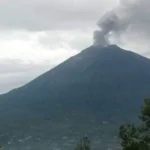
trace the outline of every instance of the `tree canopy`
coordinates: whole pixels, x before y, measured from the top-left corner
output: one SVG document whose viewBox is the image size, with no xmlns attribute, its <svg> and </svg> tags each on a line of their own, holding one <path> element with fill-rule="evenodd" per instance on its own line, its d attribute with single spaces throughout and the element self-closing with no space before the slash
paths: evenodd
<svg viewBox="0 0 150 150">
<path fill-rule="evenodd" d="M 129 124 L 123 125 L 120 127 L 119 136 L 121 140 L 121 143 L 123 150 L 150 150 L 150 99 L 146 99 L 145 98 L 144 103 L 141 109 L 141 115 L 139 117 L 142 122 L 140 126 L 137 126 L 133 124 Z"/>
<path fill-rule="evenodd" d="M 81 138 L 79 142 L 77 144 L 75 150 L 90 150 L 91 149 L 90 144 L 90 139 L 89 141 L 88 137 L 84 137 L 82 138 Z"/>
</svg>

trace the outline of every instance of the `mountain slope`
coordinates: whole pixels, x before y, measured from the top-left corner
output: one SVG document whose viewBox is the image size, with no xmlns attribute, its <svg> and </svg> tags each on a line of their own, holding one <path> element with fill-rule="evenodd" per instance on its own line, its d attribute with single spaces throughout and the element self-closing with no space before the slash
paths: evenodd
<svg viewBox="0 0 150 150">
<path fill-rule="evenodd" d="M 138 111 L 141 105 L 143 98 L 150 97 L 150 60 L 132 52 L 123 50 L 118 47 L 114 45 L 103 48 L 93 47 L 92 46 L 86 49 L 79 54 L 69 59 L 61 64 L 55 68 L 47 72 L 31 82 L 24 86 L 1 96 L 0 97 L 0 117 L 6 119 L 6 114 L 8 117 L 14 116 L 18 117 L 22 116 L 37 117 L 62 117 L 67 116 L 71 118 L 74 116 L 77 118 L 81 116 L 91 116 L 101 121 L 105 120 L 118 122 L 127 120 L 132 117 L 134 118 L 135 115 Z"/>
</svg>

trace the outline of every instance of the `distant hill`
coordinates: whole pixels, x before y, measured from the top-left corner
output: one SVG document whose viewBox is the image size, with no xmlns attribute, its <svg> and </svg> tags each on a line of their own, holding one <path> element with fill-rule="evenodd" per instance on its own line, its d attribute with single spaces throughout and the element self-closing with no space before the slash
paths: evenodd
<svg viewBox="0 0 150 150">
<path fill-rule="evenodd" d="M 94 47 L 92 46 L 84 50 L 79 54 L 71 58 L 49 71 L 22 87 L 0 96 L 0 114 L 1 118 L 17 117 L 28 116 L 32 118 L 37 117 L 59 117 L 63 118 L 64 117 L 77 118 L 83 116 L 90 119 L 90 116 L 95 119 L 100 121 L 117 122 L 130 120 L 134 118 L 140 108 L 143 98 L 150 97 L 150 60 L 135 53 L 121 49 L 115 45 L 111 45 L 103 48 Z"/>
</svg>

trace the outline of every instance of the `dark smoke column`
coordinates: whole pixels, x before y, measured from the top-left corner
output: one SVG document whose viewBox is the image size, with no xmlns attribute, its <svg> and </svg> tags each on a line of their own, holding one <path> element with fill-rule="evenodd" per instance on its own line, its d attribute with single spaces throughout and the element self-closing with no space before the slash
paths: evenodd
<svg viewBox="0 0 150 150">
<path fill-rule="evenodd" d="M 117 6 L 113 9 L 105 14 L 98 22 L 97 24 L 99 28 L 99 30 L 94 32 L 94 46 L 104 46 L 112 44 L 118 44 L 123 40 L 129 36 L 130 37 L 136 40 L 137 38 L 140 42 L 141 38 L 141 34 L 143 37 L 142 39 L 146 39 L 150 38 L 150 10 L 149 8 L 150 4 L 150 0 L 119 0 L 119 2 Z M 111 42 L 112 40 L 113 42 L 113 43 Z"/>
<path fill-rule="evenodd" d="M 99 20 L 97 24 L 100 29 L 100 30 L 95 31 L 94 34 L 94 38 L 93 36 L 94 42 L 94 46 L 106 46 L 110 44 L 109 41 L 109 33 L 111 33 L 116 30 L 117 30 L 119 23 L 119 19 L 116 14 L 116 13 L 112 11 L 107 13 L 100 19 L 102 20 Z"/>
<path fill-rule="evenodd" d="M 108 44 L 107 39 L 106 41 L 105 34 L 103 32 L 103 31 L 96 30 L 98 31 L 94 31 L 93 39 L 94 41 L 94 46 L 107 46 Z"/>
</svg>

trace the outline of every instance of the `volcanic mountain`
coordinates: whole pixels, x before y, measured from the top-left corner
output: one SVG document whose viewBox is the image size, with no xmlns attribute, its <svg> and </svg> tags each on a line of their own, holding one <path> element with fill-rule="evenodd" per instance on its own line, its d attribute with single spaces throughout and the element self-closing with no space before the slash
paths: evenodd
<svg viewBox="0 0 150 150">
<path fill-rule="evenodd" d="M 19 150 L 23 148 L 39 149 L 43 149 L 43 145 L 46 147 L 45 150 L 54 149 L 53 145 L 60 144 L 61 149 L 70 149 L 74 148 L 66 145 L 62 146 L 62 145 L 70 140 L 73 141 L 76 136 L 77 139 L 87 133 L 94 140 L 104 139 L 101 143 L 97 142 L 97 147 L 104 149 L 108 146 L 114 135 L 118 129 L 117 124 L 135 121 L 144 98 L 150 97 L 150 60 L 133 52 L 121 49 L 115 45 L 111 45 L 106 47 L 96 47 L 92 46 L 84 50 L 80 53 L 72 57 L 61 64 L 40 76 L 24 86 L 14 90 L 0 96 L 0 130 L 1 128 L 0 137 L 1 143 L 5 145 L 6 149 L 14 148 L 14 149 Z M 48 142 L 51 138 L 51 144 Z M 64 135 L 66 135 L 65 139 L 64 143 Z M 17 142 L 21 139 L 22 142 Z M 113 140 L 113 145 L 115 145 Z"/>
<path fill-rule="evenodd" d="M 92 46 L 84 50 L 80 53 L 72 57 L 53 69 L 45 73 L 29 83 L 22 87 L 11 91 L 8 93 L 0 96 L 0 117 L 6 120 L 7 118 L 28 116 L 33 118 L 36 117 L 62 117 L 67 116 L 72 118 L 74 116 L 77 118 L 83 116 L 88 118 L 93 115 L 95 119 L 109 121 L 124 121 L 128 119 L 134 118 L 140 107 L 144 98 L 150 97 L 150 60 L 130 51 L 124 50 L 115 45 L 111 45 L 106 47 L 96 47 Z"/>
</svg>

